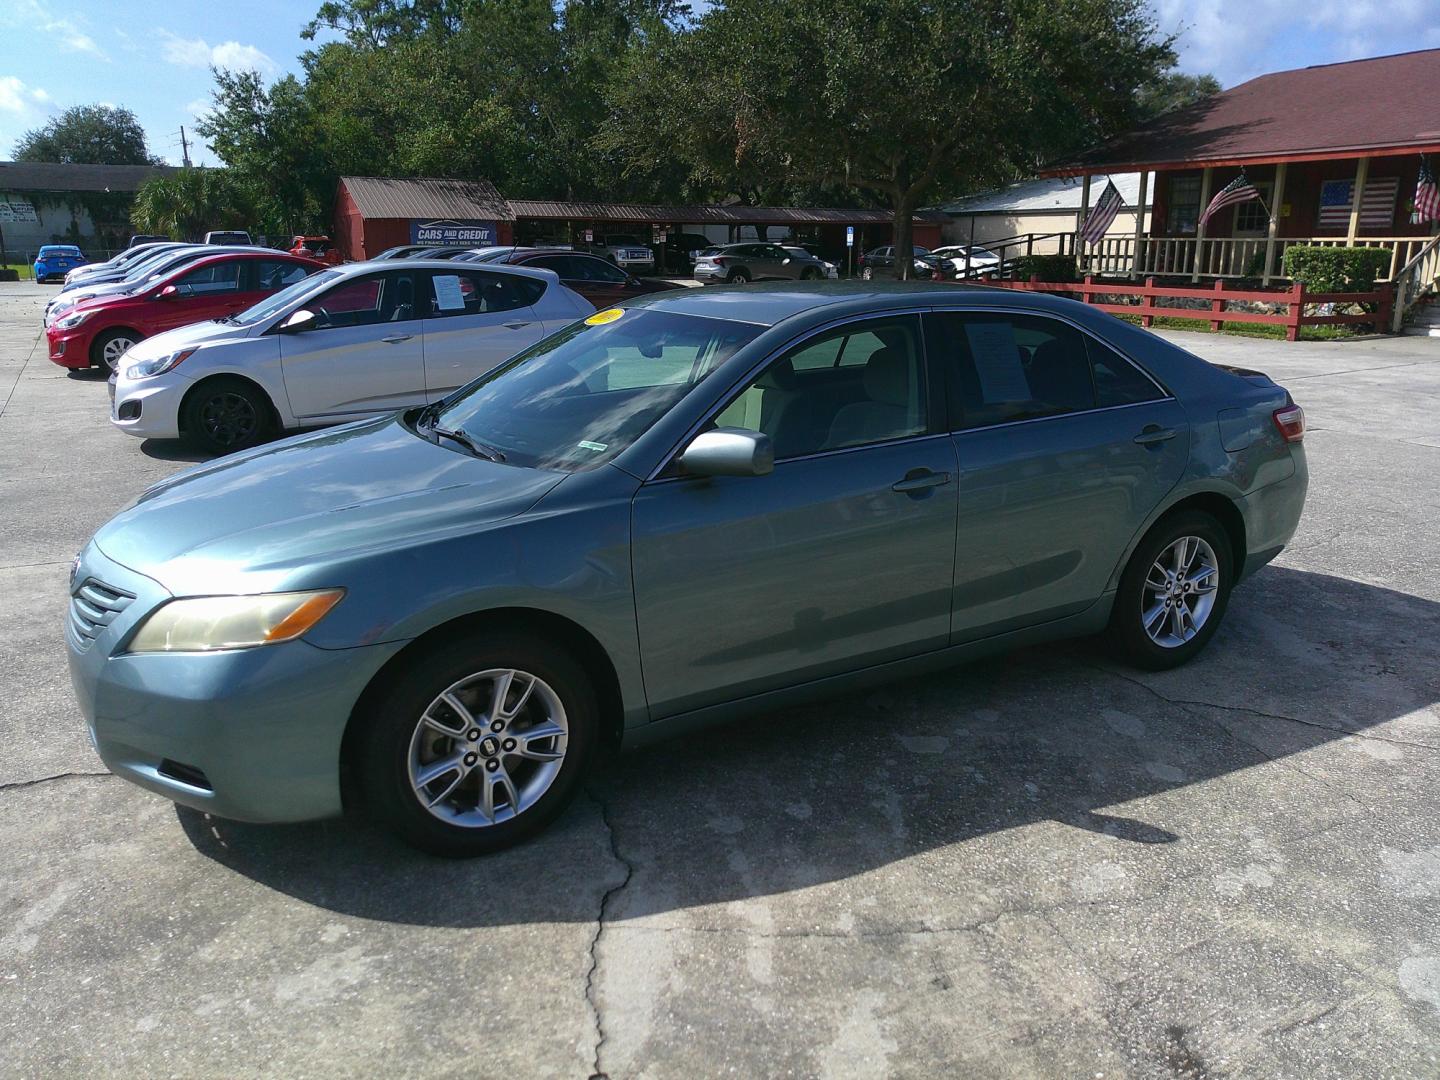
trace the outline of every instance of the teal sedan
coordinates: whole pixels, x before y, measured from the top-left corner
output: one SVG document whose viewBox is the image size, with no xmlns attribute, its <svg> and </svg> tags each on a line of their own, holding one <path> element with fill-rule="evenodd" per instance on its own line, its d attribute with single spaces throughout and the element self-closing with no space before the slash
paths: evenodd
<svg viewBox="0 0 1440 1080">
<path fill-rule="evenodd" d="M 88 261 L 79 247 L 72 245 L 44 245 L 38 250 L 33 266 L 35 282 L 42 283 L 57 279 L 63 280 L 66 274 L 78 267 L 86 265 Z"/>
<path fill-rule="evenodd" d="M 221 816 L 268 823 L 321 818 L 361 802 L 415 846 L 451 856 L 495 851 L 536 831 L 560 813 L 604 747 L 636 745 L 728 717 L 1043 641 L 1101 632 L 1125 661 L 1154 670 L 1191 661 L 1216 635 L 1235 586 L 1281 551 L 1298 525 L 1306 490 L 1303 411 L 1262 373 L 1213 366 L 1147 332 L 1067 299 L 960 286 L 852 282 L 664 292 L 596 313 L 546 338 L 478 380 L 421 408 L 283 441 L 197 467 L 154 486 L 97 532 L 73 566 L 66 635 L 75 687 L 99 755 L 113 772 L 177 802 Z"/>
</svg>

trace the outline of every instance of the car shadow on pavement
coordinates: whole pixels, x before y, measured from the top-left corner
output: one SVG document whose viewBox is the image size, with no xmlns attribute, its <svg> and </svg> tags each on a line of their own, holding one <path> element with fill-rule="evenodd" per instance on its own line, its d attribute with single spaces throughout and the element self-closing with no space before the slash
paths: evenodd
<svg viewBox="0 0 1440 1080">
<path fill-rule="evenodd" d="M 1037 648 L 783 712 L 771 713 L 618 758 L 549 830 L 524 846 L 484 859 L 449 861 L 414 853 L 371 824 L 351 820 L 296 826 L 258 826 L 222 821 L 182 808 L 179 819 L 195 849 L 238 874 L 314 905 L 362 917 L 423 925 L 468 926 L 595 920 L 593 882 L 626 879 L 625 896 L 613 917 L 631 919 L 847 880 L 929 852 L 976 862 L 968 878 L 983 877 L 994 834 L 1040 824 L 1112 837 L 1142 859 L 1219 842 L 1250 829 L 1267 836 L 1315 826 L 1322 814 L 1342 812 L 1348 775 L 1409 744 L 1440 749 L 1440 721 L 1430 709 L 1440 693 L 1439 603 L 1339 577 L 1271 566 L 1236 590 L 1225 626 L 1204 656 L 1178 671 L 1152 674 L 1121 668 L 1089 641 Z M 1337 780 L 1306 759 L 1283 776 L 1314 798 L 1303 805 L 1275 798 L 1276 770 L 1262 768 L 1346 739 Z M 1043 832 L 1006 838 L 1032 854 L 1037 866 L 1088 849 Z M 1364 733 L 1391 720 L 1382 736 Z"/>
<path fill-rule="evenodd" d="M 158 439 L 152 438 L 141 441 L 141 452 L 146 456 L 156 460 L 197 463 L 207 462 L 215 458 L 215 454 L 194 447 L 184 439 Z"/>
</svg>

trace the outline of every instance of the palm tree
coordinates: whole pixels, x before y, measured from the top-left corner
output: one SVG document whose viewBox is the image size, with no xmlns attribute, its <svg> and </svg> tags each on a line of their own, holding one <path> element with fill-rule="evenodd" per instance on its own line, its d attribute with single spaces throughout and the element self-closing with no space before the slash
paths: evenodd
<svg viewBox="0 0 1440 1080">
<path fill-rule="evenodd" d="M 175 239 L 197 238 L 207 230 L 242 226 L 248 219 L 245 201 L 225 170 L 202 168 L 180 169 L 168 175 L 155 177 L 145 182 L 137 191 L 131 214 L 132 223 L 139 231 L 167 235 Z"/>
</svg>

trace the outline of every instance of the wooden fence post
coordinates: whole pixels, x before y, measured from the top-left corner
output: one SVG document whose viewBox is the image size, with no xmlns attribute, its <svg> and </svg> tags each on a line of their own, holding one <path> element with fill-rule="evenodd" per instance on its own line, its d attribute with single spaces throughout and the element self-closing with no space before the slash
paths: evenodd
<svg viewBox="0 0 1440 1080">
<path fill-rule="evenodd" d="M 1088 273 L 1084 275 L 1081 293 L 1082 302 L 1087 304 L 1092 303 L 1092 298 L 1094 294 L 1092 288 L 1093 278 L 1092 274 Z"/>
<path fill-rule="evenodd" d="M 1396 295 L 1395 285 L 1393 281 L 1379 286 L 1380 299 L 1375 327 L 1376 332 L 1383 333 L 1388 332 L 1393 314 Z"/>
<path fill-rule="evenodd" d="M 1297 341 L 1301 322 L 1304 302 L 1304 282 L 1295 282 L 1289 291 L 1288 312 L 1286 326 L 1286 341 Z"/>
<path fill-rule="evenodd" d="M 1143 313 L 1141 317 L 1142 327 L 1151 328 L 1154 318 L 1153 311 L 1155 307 L 1155 296 L 1152 291 L 1155 286 L 1156 279 L 1152 275 L 1145 278 L 1145 292 L 1142 299 L 1142 307 Z"/>
<path fill-rule="evenodd" d="M 1222 295 L 1225 287 L 1224 279 L 1217 278 L 1214 284 L 1214 290 L 1217 295 L 1210 303 L 1210 307 L 1212 314 L 1223 312 L 1225 302 Z M 1222 329 L 1223 321 L 1218 319 L 1211 319 L 1210 324 L 1211 332 L 1218 332 Z"/>
</svg>

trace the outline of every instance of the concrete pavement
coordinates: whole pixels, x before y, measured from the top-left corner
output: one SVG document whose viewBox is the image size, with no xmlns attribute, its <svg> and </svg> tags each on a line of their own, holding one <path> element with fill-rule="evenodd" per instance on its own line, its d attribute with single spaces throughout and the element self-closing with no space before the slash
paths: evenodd
<svg viewBox="0 0 1440 1080">
<path fill-rule="evenodd" d="M 1225 625 L 1205 658 L 1180 671 L 1147 675 L 1119 668 L 1087 643 L 1049 647 L 724 728 L 624 758 L 541 839 L 495 858 L 455 864 L 419 856 L 353 821 L 270 829 L 205 819 L 107 776 L 87 745 L 65 672 L 61 633 L 68 562 L 93 530 L 148 483 L 187 464 L 177 447 L 139 443 L 108 426 L 104 382 L 50 366 L 37 339 L 44 287 L 0 284 L 0 736 L 0 1072 L 7 1075 L 304 1076 L 716 1076 L 1409 1077 L 1440 1074 L 1440 461 L 1440 342 L 1414 337 L 1311 345 L 1171 334 L 1200 355 L 1270 371 L 1307 407 L 1312 488 L 1307 515 L 1291 550 L 1235 593 Z"/>
</svg>

